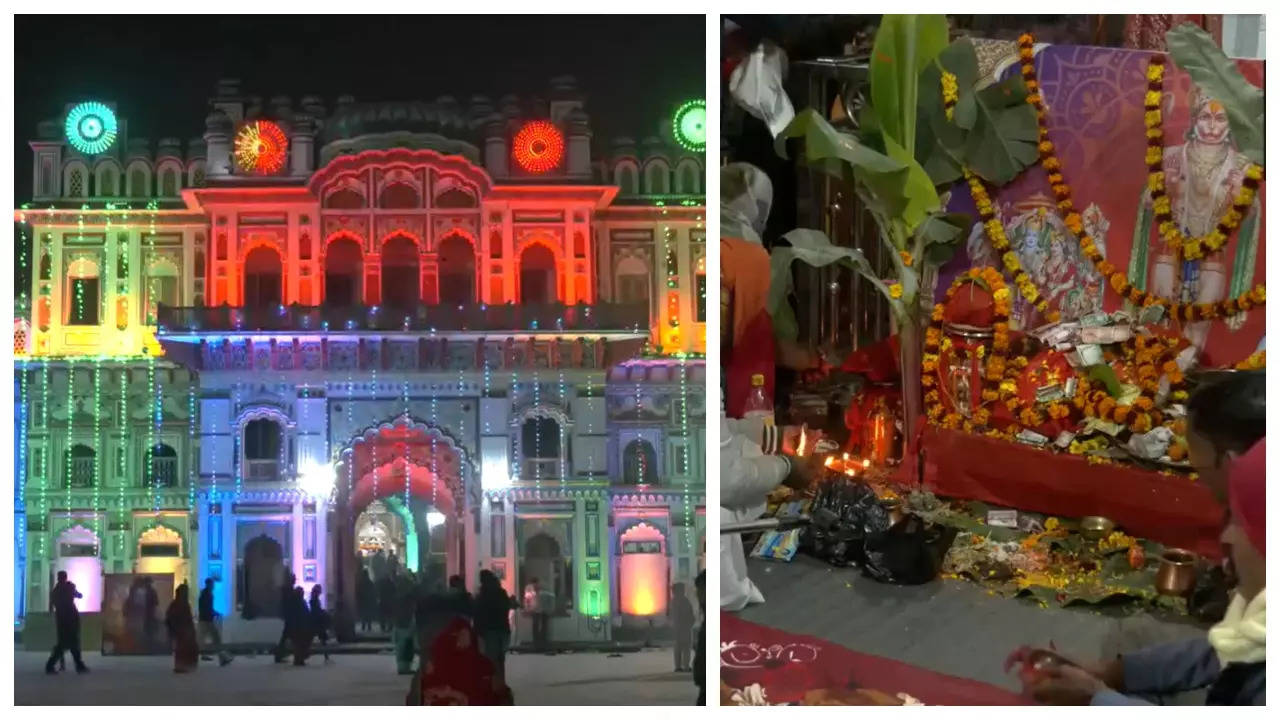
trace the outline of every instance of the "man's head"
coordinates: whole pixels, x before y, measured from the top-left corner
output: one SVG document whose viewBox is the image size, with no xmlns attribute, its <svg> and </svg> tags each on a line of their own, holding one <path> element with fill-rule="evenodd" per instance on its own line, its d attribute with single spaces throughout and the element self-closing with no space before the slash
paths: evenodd
<svg viewBox="0 0 1280 720">
<path fill-rule="evenodd" d="M 676 582 L 671 587 L 671 597 L 676 598 L 683 596 L 685 593 L 685 587 L 684 583 Z"/>
<path fill-rule="evenodd" d="M 209 590 L 213 590 L 214 588 L 215 582 L 213 578 L 207 578 L 204 583 L 204 587 Z"/>
<path fill-rule="evenodd" d="M 1226 471 L 1231 457 L 1242 455 L 1265 435 L 1265 371 L 1241 371 L 1226 374 L 1197 388 L 1188 404 L 1188 418 L 1187 437 L 1191 463 L 1200 476 L 1203 483 L 1223 502 L 1226 498 Z"/>
<path fill-rule="evenodd" d="M 465 584 L 461 575 L 454 574 L 450 576 L 448 580 L 448 584 L 451 589 L 465 589 Z"/>
<path fill-rule="evenodd" d="M 57 582 L 67 582 L 67 571 L 57 571 Z"/>
<path fill-rule="evenodd" d="M 1228 467 L 1227 489 L 1230 512 L 1228 521 L 1221 537 L 1222 542 L 1229 547 L 1233 568 L 1238 581 L 1237 591 L 1248 600 L 1264 590 L 1266 581 L 1265 538 L 1266 449 L 1264 438 L 1241 456 L 1233 458 Z"/>
</svg>

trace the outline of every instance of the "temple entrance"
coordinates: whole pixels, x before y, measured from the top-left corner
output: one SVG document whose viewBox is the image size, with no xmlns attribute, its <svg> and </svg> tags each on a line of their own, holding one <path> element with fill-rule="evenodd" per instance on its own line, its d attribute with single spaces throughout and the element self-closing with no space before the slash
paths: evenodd
<svg viewBox="0 0 1280 720">
<path fill-rule="evenodd" d="M 263 535 L 252 539 L 245 545 L 243 557 L 243 578 L 239 586 L 243 588 L 243 615 L 246 619 L 281 616 L 281 589 L 286 582 L 283 547 L 275 540 Z"/>
<path fill-rule="evenodd" d="M 345 450 L 339 470 L 337 577 L 343 602 L 354 611 L 349 614 L 353 622 L 339 627 L 339 634 L 355 637 L 355 618 L 382 615 L 382 598 L 393 593 L 391 583 L 410 582 L 444 586 L 449 575 L 464 567 L 461 504 L 463 468 L 467 466 L 464 452 L 443 431 L 403 416 L 391 423 L 367 430 Z"/>
</svg>

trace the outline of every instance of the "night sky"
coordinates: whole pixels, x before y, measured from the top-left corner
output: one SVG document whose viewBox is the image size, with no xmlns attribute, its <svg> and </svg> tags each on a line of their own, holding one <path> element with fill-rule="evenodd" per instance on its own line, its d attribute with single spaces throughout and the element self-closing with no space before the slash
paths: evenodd
<svg viewBox="0 0 1280 720">
<path fill-rule="evenodd" d="M 41 120 L 60 117 L 65 104 L 92 98 L 117 103 L 117 113 L 128 119 L 130 135 L 156 141 L 162 137 L 179 137 L 183 144 L 202 133 L 217 79 L 240 78 L 242 92 L 263 97 L 319 95 L 331 111 L 339 94 L 352 94 L 357 102 L 414 99 L 429 101 L 448 93 L 465 105 L 474 93 L 495 99 L 506 93 L 546 95 L 551 77 L 564 74 L 577 77 L 596 138 L 656 134 L 658 120 L 686 99 L 705 96 L 705 15 L 589 16 L 131 16 L 129 15 L 15 17 L 15 121 L 16 195 L 19 203 L 31 198 L 31 152 L 27 144 Z"/>
</svg>

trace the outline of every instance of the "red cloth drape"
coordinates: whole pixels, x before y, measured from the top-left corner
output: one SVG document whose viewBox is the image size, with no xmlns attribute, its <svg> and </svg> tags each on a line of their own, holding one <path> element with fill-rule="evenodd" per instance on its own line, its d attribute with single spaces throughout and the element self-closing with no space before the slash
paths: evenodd
<svg viewBox="0 0 1280 720">
<path fill-rule="evenodd" d="M 762 686 L 771 705 L 800 701 L 806 691 L 857 688 L 875 690 L 889 694 L 906 693 L 929 705 L 1025 705 L 1025 700 L 1013 693 L 985 683 L 935 672 L 884 657 L 861 653 L 816 637 L 794 634 L 746 621 L 731 613 L 720 612 L 721 680 L 732 688 L 739 689 L 755 684 Z"/>
</svg>

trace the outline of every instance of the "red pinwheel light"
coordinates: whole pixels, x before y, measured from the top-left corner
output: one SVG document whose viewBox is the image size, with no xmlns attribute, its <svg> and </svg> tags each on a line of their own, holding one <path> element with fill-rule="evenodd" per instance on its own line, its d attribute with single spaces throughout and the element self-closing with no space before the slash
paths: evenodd
<svg viewBox="0 0 1280 720">
<path fill-rule="evenodd" d="M 527 172 L 537 174 L 545 173 L 557 167 L 563 158 L 564 150 L 564 138 L 560 130 L 550 122 L 538 120 L 529 122 L 522 127 L 513 140 L 513 155 L 518 165 Z"/>
</svg>

